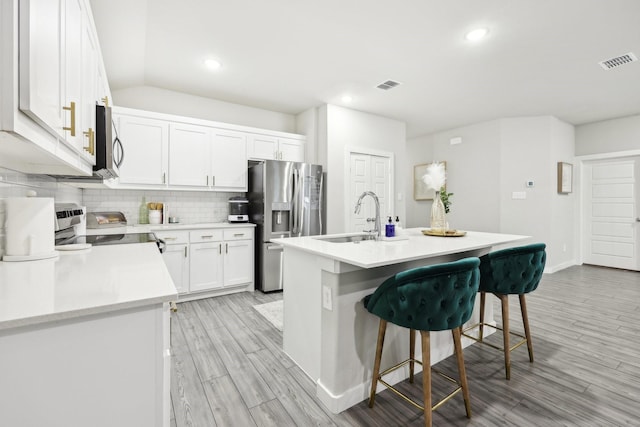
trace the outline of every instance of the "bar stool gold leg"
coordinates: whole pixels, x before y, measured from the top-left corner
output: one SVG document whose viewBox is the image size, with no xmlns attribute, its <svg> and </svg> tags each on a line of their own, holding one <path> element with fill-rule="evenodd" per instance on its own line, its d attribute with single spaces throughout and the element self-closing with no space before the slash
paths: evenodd
<svg viewBox="0 0 640 427">
<path fill-rule="evenodd" d="M 505 361 L 506 379 L 509 380 L 510 378 L 510 355 L 509 332 L 509 312 L 508 295 L 497 295 L 501 301 L 502 313 L 503 335 L 504 355 Z"/>
<path fill-rule="evenodd" d="M 520 294 L 519 297 L 522 316 L 525 333 L 525 337 L 526 337 L 529 356 L 530 362 L 534 362 L 533 353 L 532 339 L 531 337 L 529 325 L 526 305 L 525 294 Z"/>
<path fill-rule="evenodd" d="M 409 365 L 410 369 L 409 381 L 410 383 L 414 383 L 414 369 L 415 361 L 414 363 L 415 355 L 415 332 L 414 328 L 409 330 L 410 336 L 410 361 Z"/>
<path fill-rule="evenodd" d="M 421 331 L 422 357 L 423 369 L 422 373 L 423 385 L 424 412 L 425 424 L 426 427 L 432 427 L 432 407 L 431 384 L 431 374 L 430 351 L 430 331 Z"/>
<path fill-rule="evenodd" d="M 378 336 L 377 340 L 376 353 L 374 363 L 374 367 L 372 375 L 372 383 L 369 402 L 369 407 L 372 408 L 375 402 L 376 389 L 379 377 L 382 351 L 387 324 L 387 320 L 380 319 Z"/>
<path fill-rule="evenodd" d="M 452 330 L 455 351 L 458 367 L 460 381 L 460 385 L 462 390 L 467 418 L 471 418 L 471 409 L 470 398 L 467 379 L 462 349 L 461 340 L 462 328 L 460 327 Z"/>
</svg>

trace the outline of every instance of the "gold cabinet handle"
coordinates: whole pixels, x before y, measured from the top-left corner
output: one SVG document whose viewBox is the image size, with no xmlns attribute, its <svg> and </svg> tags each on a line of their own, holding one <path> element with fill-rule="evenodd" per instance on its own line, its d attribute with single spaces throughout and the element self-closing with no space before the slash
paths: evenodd
<svg viewBox="0 0 640 427">
<path fill-rule="evenodd" d="M 213 235 L 201 235 L 201 238 L 206 239 L 214 238 L 213 237 Z"/>
<path fill-rule="evenodd" d="M 177 312 L 178 310 L 176 303 L 174 301 L 170 301 L 169 304 L 171 312 Z"/>
<path fill-rule="evenodd" d="M 70 132 L 71 137 L 76 135 L 76 103 L 72 101 L 69 107 L 65 106 L 63 106 L 63 110 L 70 111 L 70 126 L 68 127 L 63 127 L 63 130 L 71 131 Z"/>
<path fill-rule="evenodd" d="M 237 237 L 244 236 L 244 233 L 234 233 L 234 237 Z"/>
<path fill-rule="evenodd" d="M 222 254 L 222 243 L 220 243 L 219 246 L 219 254 Z"/>
<path fill-rule="evenodd" d="M 162 183 L 163 184 L 167 183 L 166 182 L 166 172 L 163 172 Z"/>
<path fill-rule="evenodd" d="M 101 99 L 105 105 L 105 107 L 108 107 L 109 105 L 109 100 L 108 96 L 106 96 L 102 98 Z"/>
<path fill-rule="evenodd" d="M 177 237 L 163 237 L 164 240 L 177 240 Z"/>
<path fill-rule="evenodd" d="M 84 131 L 83 134 L 88 137 L 89 141 L 89 143 L 88 147 L 83 147 L 84 149 L 92 155 L 95 155 L 95 133 L 92 128 L 91 129 L 90 127 L 88 131 Z"/>
<path fill-rule="evenodd" d="M 184 251 L 184 256 L 186 259 L 188 255 L 187 254 L 187 247 L 185 244 Z"/>
<path fill-rule="evenodd" d="M 228 243 L 226 243 L 225 246 L 225 253 L 228 254 Z"/>
</svg>

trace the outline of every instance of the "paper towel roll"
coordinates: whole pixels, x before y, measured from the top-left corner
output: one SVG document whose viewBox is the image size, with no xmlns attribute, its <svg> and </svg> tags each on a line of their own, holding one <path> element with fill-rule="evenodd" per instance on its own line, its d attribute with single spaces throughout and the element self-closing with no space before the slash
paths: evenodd
<svg viewBox="0 0 640 427">
<path fill-rule="evenodd" d="M 4 261 L 19 261 L 41 259 L 56 256 L 54 248 L 55 236 L 55 214 L 53 198 L 30 197 L 5 198 L 5 234 L 6 240 Z"/>
</svg>

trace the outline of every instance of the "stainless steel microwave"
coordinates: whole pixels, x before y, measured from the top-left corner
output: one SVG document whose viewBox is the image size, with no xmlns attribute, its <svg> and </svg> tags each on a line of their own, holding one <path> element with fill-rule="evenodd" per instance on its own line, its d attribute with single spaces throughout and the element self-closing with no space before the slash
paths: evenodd
<svg viewBox="0 0 640 427">
<path fill-rule="evenodd" d="M 124 159 L 124 152 L 122 144 L 117 136 L 117 131 L 115 139 L 113 136 L 115 128 L 112 120 L 111 107 L 108 106 L 96 105 L 96 124 L 95 147 L 96 163 L 93 168 L 94 174 L 106 179 L 115 178 L 120 174 L 118 169 Z"/>
</svg>

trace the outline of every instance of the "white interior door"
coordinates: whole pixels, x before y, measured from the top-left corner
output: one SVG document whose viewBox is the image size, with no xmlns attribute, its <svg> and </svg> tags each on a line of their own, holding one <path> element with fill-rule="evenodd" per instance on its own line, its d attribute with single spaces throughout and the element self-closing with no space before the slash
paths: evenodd
<svg viewBox="0 0 640 427">
<path fill-rule="evenodd" d="M 635 180 L 638 175 L 638 158 L 619 160 L 608 160 L 585 164 L 585 209 L 583 213 L 585 227 L 584 252 L 584 263 L 633 270 L 640 270 L 640 262 L 638 252 L 639 226 L 637 204 L 639 190 Z"/>
<path fill-rule="evenodd" d="M 372 221 L 375 217 L 375 204 L 372 197 L 365 197 L 359 214 L 354 213 L 355 205 L 360 195 L 365 191 L 373 191 L 378 197 L 380 204 L 381 223 L 384 228 L 387 216 L 392 215 L 390 199 L 391 189 L 391 161 L 389 157 L 351 152 L 350 157 L 349 198 L 347 202 L 347 208 L 350 212 L 347 230 L 353 232 L 360 232 L 364 230 L 372 230 L 376 224 Z"/>
</svg>

